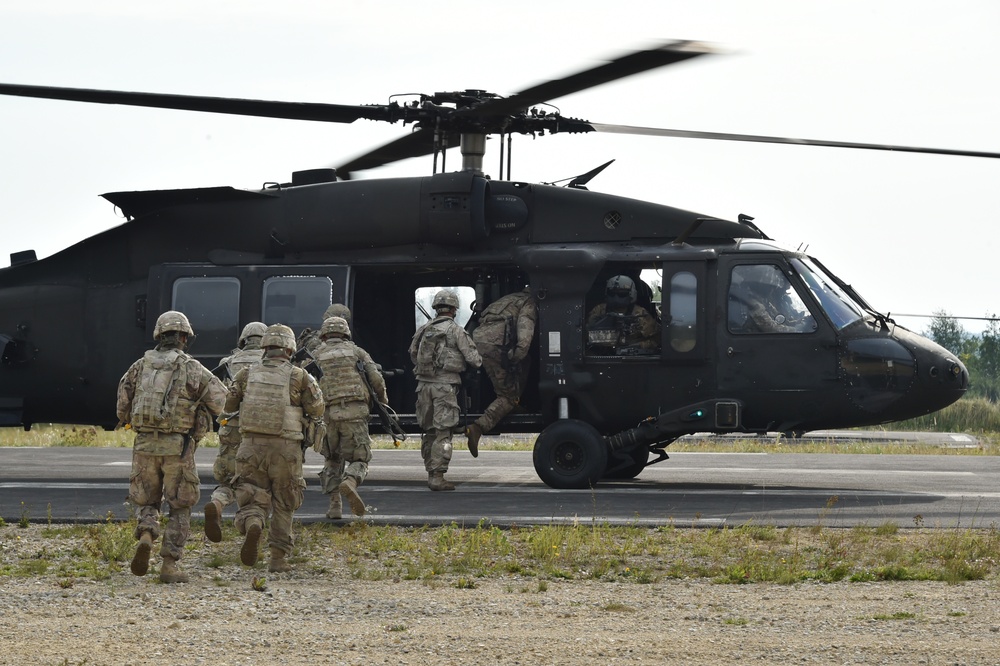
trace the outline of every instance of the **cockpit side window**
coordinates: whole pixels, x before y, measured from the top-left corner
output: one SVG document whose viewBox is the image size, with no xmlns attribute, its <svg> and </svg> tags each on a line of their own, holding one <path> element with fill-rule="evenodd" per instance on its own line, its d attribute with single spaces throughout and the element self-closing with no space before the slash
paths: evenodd
<svg viewBox="0 0 1000 666">
<path fill-rule="evenodd" d="M 769 264 L 735 265 L 732 270 L 728 295 L 728 331 L 735 334 L 801 334 L 814 332 L 817 327 L 815 319 L 784 273 L 777 265 Z"/>
</svg>

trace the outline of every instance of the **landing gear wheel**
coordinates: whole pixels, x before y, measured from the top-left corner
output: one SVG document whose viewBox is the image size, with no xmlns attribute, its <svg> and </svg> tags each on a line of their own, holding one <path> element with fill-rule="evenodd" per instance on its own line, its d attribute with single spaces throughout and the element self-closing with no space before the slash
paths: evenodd
<svg viewBox="0 0 1000 666">
<path fill-rule="evenodd" d="M 641 446 L 634 450 L 620 455 L 631 460 L 631 463 L 621 467 L 623 461 L 612 456 L 609 456 L 608 463 L 608 468 L 603 477 L 609 479 L 626 480 L 633 479 L 639 475 L 648 464 L 649 452 L 648 446 Z"/>
<path fill-rule="evenodd" d="M 608 453 L 604 437 L 590 424 L 574 419 L 563 419 L 552 424 L 543 430 L 536 440 L 533 453 L 533 462 L 537 474 L 548 486 L 559 489 L 584 489 L 593 487 L 603 475 L 607 465 Z"/>
</svg>

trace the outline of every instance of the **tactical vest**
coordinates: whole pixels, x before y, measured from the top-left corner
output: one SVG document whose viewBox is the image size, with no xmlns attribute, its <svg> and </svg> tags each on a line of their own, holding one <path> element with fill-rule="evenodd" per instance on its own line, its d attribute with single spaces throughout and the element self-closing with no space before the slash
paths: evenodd
<svg viewBox="0 0 1000 666">
<path fill-rule="evenodd" d="M 193 402 L 185 396 L 187 381 L 186 362 L 191 357 L 177 349 L 161 351 L 154 349 L 144 353 L 141 373 L 132 404 L 131 426 L 139 432 L 186 433 L 193 428 L 195 416 Z"/>
<path fill-rule="evenodd" d="M 367 392 L 357 368 L 358 357 L 353 344 L 347 341 L 331 343 L 329 341 L 319 347 L 316 361 L 323 373 L 320 379 L 320 387 L 327 404 L 339 402 L 367 401 Z"/>
<path fill-rule="evenodd" d="M 255 349 L 244 349 L 237 351 L 226 359 L 226 363 L 229 369 L 229 375 L 232 379 L 241 369 L 251 367 L 257 365 L 261 362 L 263 355 L 263 350 L 259 348 Z"/>
<path fill-rule="evenodd" d="M 253 367 L 248 372 L 247 383 L 240 409 L 240 432 L 292 439 L 302 439 L 302 409 L 291 405 L 290 385 L 292 366 L 288 362 L 273 366 L 261 364 Z"/>
</svg>

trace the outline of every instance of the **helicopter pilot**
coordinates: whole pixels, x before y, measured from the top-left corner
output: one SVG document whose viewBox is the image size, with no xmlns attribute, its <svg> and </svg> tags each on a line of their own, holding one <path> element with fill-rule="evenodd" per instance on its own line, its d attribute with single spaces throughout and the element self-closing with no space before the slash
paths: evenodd
<svg viewBox="0 0 1000 666">
<path fill-rule="evenodd" d="M 793 292 L 791 286 L 774 266 L 743 267 L 745 271 L 755 271 L 750 275 L 755 278 L 745 280 L 741 286 L 747 306 L 744 332 L 763 333 L 800 333 L 815 330 L 815 321 L 800 299 L 792 297 Z"/>
<path fill-rule="evenodd" d="M 637 290 L 633 279 L 625 275 L 615 275 L 608 280 L 605 287 L 605 302 L 594 307 L 588 315 L 586 323 L 588 348 L 592 353 L 618 355 L 638 355 L 653 354 L 660 349 L 661 326 L 648 310 L 636 304 Z"/>
</svg>

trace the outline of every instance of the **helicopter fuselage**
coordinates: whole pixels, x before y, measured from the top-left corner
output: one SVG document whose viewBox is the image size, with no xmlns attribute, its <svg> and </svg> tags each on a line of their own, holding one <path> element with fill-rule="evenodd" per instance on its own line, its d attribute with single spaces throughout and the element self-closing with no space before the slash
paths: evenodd
<svg viewBox="0 0 1000 666">
<path fill-rule="evenodd" d="M 666 206 L 579 189 L 490 180 L 466 171 L 426 177 L 338 182 L 322 171 L 297 173 L 293 182 L 252 191 L 224 188 L 106 194 L 130 220 L 47 258 L 0 269 L 0 424 L 28 427 L 36 423 L 115 425 L 115 389 L 122 374 L 152 343 L 151 330 L 158 314 L 174 308 L 187 314 L 198 337 L 189 350 L 211 368 L 233 349 L 241 327 L 252 320 L 318 329 L 323 311 L 333 301 L 352 307 L 354 339 L 386 370 L 390 401 L 408 429 L 415 430 L 414 379 L 406 349 L 423 316 L 415 304 L 440 287 L 454 288 L 463 297 L 463 323 L 475 327 L 475 312 L 502 295 L 529 285 L 538 303 L 538 324 L 532 347 L 533 368 L 519 408 L 499 426 L 506 432 L 543 432 L 536 447 L 536 468 L 546 482 L 557 487 L 582 487 L 604 476 L 632 476 L 676 437 L 693 432 L 791 432 L 880 424 L 929 413 L 954 402 L 967 390 L 968 374 L 954 354 L 876 314 L 859 296 L 814 259 L 771 242 L 752 224 L 714 219 Z M 594 344 L 586 316 L 604 297 L 604 283 L 614 275 L 629 275 L 640 287 L 636 302 L 660 322 L 661 338 L 653 351 Z M 493 398 L 485 375 L 465 383 L 469 420 Z"/>
</svg>

